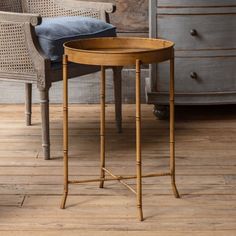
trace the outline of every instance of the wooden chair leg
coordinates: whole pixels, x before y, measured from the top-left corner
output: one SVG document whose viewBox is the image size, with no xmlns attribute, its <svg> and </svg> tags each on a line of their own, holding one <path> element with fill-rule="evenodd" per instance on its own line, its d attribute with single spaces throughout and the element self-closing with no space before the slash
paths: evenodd
<svg viewBox="0 0 236 236">
<path fill-rule="evenodd" d="M 49 119 L 49 89 L 45 89 L 40 91 L 40 102 L 41 108 L 42 126 L 42 141 L 43 155 L 46 161 L 50 159 L 50 138 Z"/>
<path fill-rule="evenodd" d="M 122 131 L 122 67 L 113 67 L 113 74 L 114 86 L 115 104 L 116 122 L 118 132 L 121 133 Z"/>
<path fill-rule="evenodd" d="M 25 109 L 26 121 L 26 125 L 29 126 L 31 125 L 32 109 L 32 84 L 30 83 L 26 83 L 25 86 Z"/>
</svg>

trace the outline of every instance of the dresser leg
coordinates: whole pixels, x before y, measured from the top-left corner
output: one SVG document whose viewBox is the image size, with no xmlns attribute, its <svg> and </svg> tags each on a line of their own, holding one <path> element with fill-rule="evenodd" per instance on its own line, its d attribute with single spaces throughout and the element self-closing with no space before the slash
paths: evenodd
<svg viewBox="0 0 236 236">
<path fill-rule="evenodd" d="M 100 155 L 101 167 L 101 171 L 100 180 L 101 178 L 100 184 L 100 188 L 104 188 L 104 184 L 105 172 L 103 168 L 105 167 L 105 95 L 106 97 L 105 90 L 106 85 L 105 80 L 105 69 L 102 65 L 101 70 L 101 75 L 100 94 L 101 111 L 100 124 Z"/>
<path fill-rule="evenodd" d="M 167 120 L 169 117 L 169 106 L 165 105 L 155 105 L 154 104 L 153 113 L 159 120 Z"/>
<path fill-rule="evenodd" d="M 174 80 L 174 59 L 173 57 L 170 61 L 170 165 L 171 181 L 173 192 L 176 198 L 178 198 L 180 197 L 176 186 L 175 179 L 175 103 L 174 99 L 175 99 Z"/>
</svg>

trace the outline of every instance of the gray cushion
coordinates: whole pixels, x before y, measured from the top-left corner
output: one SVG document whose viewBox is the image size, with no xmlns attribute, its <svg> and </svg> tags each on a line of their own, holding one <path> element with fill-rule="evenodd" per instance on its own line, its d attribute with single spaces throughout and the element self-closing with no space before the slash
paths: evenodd
<svg viewBox="0 0 236 236">
<path fill-rule="evenodd" d="M 54 62 L 59 62 L 62 60 L 63 50 L 63 44 L 68 41 L 79 39 L 87 38 L 104 37 L 116 37 L 116 28 L 112 25 L 100 20 L 94 18 L 75 16 L 71 17 L 64 17 L 44 18 L 41 25 L 35 27 L 37 38 L 38 36 L 39 43 L 42 49 L 46 56 Z"/>
</svg>

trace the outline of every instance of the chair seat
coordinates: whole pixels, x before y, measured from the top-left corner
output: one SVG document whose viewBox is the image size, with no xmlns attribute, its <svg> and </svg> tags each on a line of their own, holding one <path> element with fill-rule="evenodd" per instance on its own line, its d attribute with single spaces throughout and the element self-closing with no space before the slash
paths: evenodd
<svg viewBox="0 0 236 236">
<path fill-rule="evenodd" d="M 93 18 L 77 16 L 73 16 L 71 17 L 61 17 L 47 18 L 43 18 L 42 24 L 35 27 L 36 34 L 43 52 L 52 62 L 61 62 L 64 49 L 63 48 L 63 43 L 73 40 L 86 38 L 105 37 L 116 37 L 116 27 L 101 20 Z"/>
</svg>

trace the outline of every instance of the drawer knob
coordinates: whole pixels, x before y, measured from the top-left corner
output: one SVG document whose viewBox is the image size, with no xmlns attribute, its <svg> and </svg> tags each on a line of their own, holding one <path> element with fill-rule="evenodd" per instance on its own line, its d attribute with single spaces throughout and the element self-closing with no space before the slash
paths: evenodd
<svg viewBox="0 0 236 236">
<path fill-rule="evenodd" d="M 191 36 L 197 36 L 198 35 L 197 30 L 193 29 L 191 29 L 190 32 Z"/>
<path fill-rule="evenodd" d="M 198 77 L 198 76 L 196 72 L 192 72 L 191 71 L 190 76 L 192 79 L 197 79 Z"/>
</svg>

